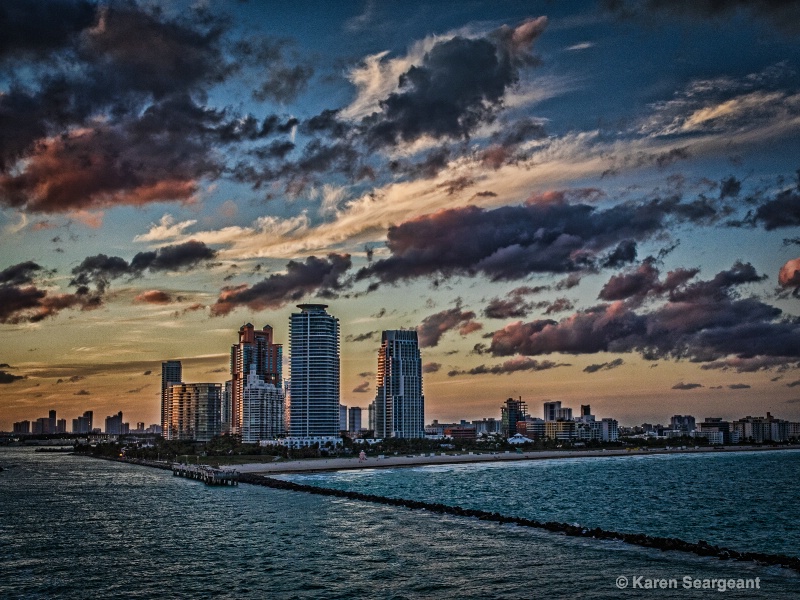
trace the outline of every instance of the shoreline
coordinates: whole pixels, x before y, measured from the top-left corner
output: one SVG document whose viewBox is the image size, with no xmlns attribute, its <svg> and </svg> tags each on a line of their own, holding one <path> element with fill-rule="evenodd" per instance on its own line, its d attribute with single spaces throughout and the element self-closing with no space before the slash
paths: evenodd
<svg viewBox="0 0 800 600">
<path fill-rule="evenodd" d="M 357 457 L 324 459 L 311 459 L 265 463 L 248 463 L 240 465 L 226 465 L 220 464 L 220 468 L 233 469 L 241 473 L 257 475 L 272 475 L 342 471 L 383 468 L 412 468 L 410 467 L 513 461 L 563 459 L 588 457 L 592 458 L 607 457 L 642 456 L 661 454 L 691 454 L 706 453 L 717 454 L 735 452 L 751 452 L 783 450 L 800 450 L 800 445 L 771 447 L 763 446 L 733 446 L 717 448 L 703 448 L 636 450 L 615 449 L 579 451 L 571 450 L 531 451 L 520 454 L 514 453 L 494 453 L 443 455 L 388 456 L 384 458 L 368 457 L 366 461 L 360 462 Z"/>
</svg>

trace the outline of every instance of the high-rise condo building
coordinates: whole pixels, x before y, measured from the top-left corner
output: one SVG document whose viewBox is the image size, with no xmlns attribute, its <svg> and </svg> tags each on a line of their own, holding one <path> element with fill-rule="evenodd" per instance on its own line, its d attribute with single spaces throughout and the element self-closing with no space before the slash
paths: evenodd
<svg viewBox="0 0 800 600">
<path fill-rule="evenodd" d="M 379 352 L 375 403 L 375 438 L 424 438 L 424 401 L 422 381 L 422 364 L 416 330 L 389 330 L 382 333 L 381 346 Z"/>
<path fill-rule="evenodd" d="M 359 407 L 349 407 L 349 425 L 348 429 L 351 435 L 355 435 L 359 434 L 362 428 L 362 409 Z"/>
<path fill-rule="evenodd" d="M 300 444 L 320 442 L 325 438 L 329 441 L 338 438 L 340 423 L 340 332 L 338 319 L 326 312 L 327 304 L 300 304 L 300 313 L 293 313 L 290 318 L 290 374 L 291 378 L 289 410 L 289 433 L 291 438 L 302 440 Z"/>
<path fill-rule="evenodd" d="M 72 420 L 72 432 L 79 434 L 87 434 L 93 432 L 93 411 L 85 411 L 82 416 L 80 416 Z"/>
<path fill-rule="evenodd" d="M 504 437 L 513 437 L 517 432 L 517 423 L 521 421 L 525 421 L 527 414 L 527 404 L 522 399 L 516 400 L 512 398 L 508 398 L 505 403 L 501 408 L 501 432 Z"/>
<path fill-rule="evenodd" d="M 284 390 L 271 383 L 265 382 L 252 365 L 242 394 L 242 412 L 241 441 L 245 443 L 257 443 L 262 440 L 272 440 L 285 433 L 284 420 L 285 401 Z"/>
<path fill-rule="evenodd" d="M 222 385 L 217 383 L 180 383 L 170 385 L 167 389 L 167 400 L 170 405 L 169 411 L 170 421 L 162 436 L 169 440 L 184 440 L 209 441 L 212 437 L 220 435 L 220 414 L 222 390 Z"/>
<path fill-rule="evenodd" d="M 167 399 L 167 390 L 169 386 L 175 383 L 180 383 L 182 380 L 182 365 L 180 361 L 176 360 L 169 360 L 162 363 L 161 392 L 161 417 L 162 435 L 166 438 L 167 433 L 171 419 L 169 412 L 170 404 Z"/>
<path fill-rule="evenodd" d="M 282 345 L 273 343 L 273 328 L 269 325 L 265 325 L 262 330 L 256 330 L 251 323 L 247 323 L 239 329 L 239 342 L 231 347 L 230 367 L 231 379 L 230 414 L 230 432 L 235 435 L 241 435 L 243 391 L 247 381 L 247 377 L 253 368 L 262 381 L 282 389 Z"/>
</svg>

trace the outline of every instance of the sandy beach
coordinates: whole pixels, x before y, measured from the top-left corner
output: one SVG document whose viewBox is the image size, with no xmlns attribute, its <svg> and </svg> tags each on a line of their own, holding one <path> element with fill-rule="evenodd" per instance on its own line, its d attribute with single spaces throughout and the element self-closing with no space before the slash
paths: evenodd
<svg viewBox="0 0 800 600">
<path fill-rule="evenodd" d="M 369 457 L 364 461 L 359 461 L 358 457 L 322 459 L 310 459 L 291 461 L 277 461 L 270 463 L 251 463 L 232 467 L 242 473 L 262 474 L 267 475 L 365 469 L 409 467 L 431 465 L 476 463 L 485 462 L 558 459 L 592 457 L 618 457 L 663 454 L 714 453 L 731 452 L 782 450 L 800 450 L 798 446 L 767 447 L 762 445 L 742 447 L 633 450 L 624 449 L 575 451 L 574 450 L 488 453 L 472 453 L 441 455 L 388 455 L 384 458 Z"/>
</svg>

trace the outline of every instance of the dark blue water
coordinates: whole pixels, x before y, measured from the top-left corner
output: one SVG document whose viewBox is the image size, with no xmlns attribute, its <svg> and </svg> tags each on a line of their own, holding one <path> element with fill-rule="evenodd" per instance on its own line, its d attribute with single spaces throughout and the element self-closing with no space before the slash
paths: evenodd
<svg viewBox="0 0 800 600">
<path fill-rule="evenodd" d="M 541 520 L 574 523 L 611 530 L 679 538 L 694 542 L 701 540 L 743 551 L 755 551 L 800 556 L 800 450 L 752 452 L 685 454 L 566 459 L 435 466 L 410 469 L 383 469 L 285 477 L 299 482 L 381 495 L 452 504 Z"/>
<path fill-rule="evenodd" d="M 721 597 L 717 591 L 617 589 L 617 576 L 721 578 L 760 578 L 760 591 L 725 592 L 724 598 L 796 598 L 800 577 L 788 571 L 639 548 L 619 543 L 570 538 L 537 530 L 350 501 L 243 485 L 233 488 L 214 488 L 152 469 L 62 455 L 34 454 L 30 449 L 0 449 L 0 533 L 0 598 L 260 598 L 516 598 Z M 449 485 L 446 473 L 417 470 L 379 474 L 404 480 L 434 475 L 440 485 Z M 486 499 L 488 488 L 458 483 L 469 476 L 460 467 L 451 472 L 451 484 Z M 451 486 L 447 497 L 465 506 L 469 497 L 459 497 Z M 584 504 L 599 505 L 602 499 L 585 497 Z M 784 474 L 775 473 L 775 486 Z M 329 479 L 353 476 L 338 473 Z M 561 502 L 573 502 L 565 493 Z"/>
</svg>

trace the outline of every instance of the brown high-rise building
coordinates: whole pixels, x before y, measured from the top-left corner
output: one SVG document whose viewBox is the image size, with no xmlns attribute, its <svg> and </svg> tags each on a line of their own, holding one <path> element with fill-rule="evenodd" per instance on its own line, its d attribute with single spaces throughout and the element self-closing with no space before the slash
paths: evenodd
<svg viewBox="0 0 800 600">
<path fill-rule="evenodd" d="M 251 323 L 247 323 L 239 329 L 239 342 L 231 347 L 230 369 L 231 377 L 231 401 L 230 432 L 235 435 L 241 435 L 243 391 L 249 373 L 255 368 L 255 372 L 266 383 L 272 384 L 277 388 L 282 388 L 282 345 L 273 343 L 273 328 L 269 325 L 265 325 L 262 330 L 256 330 Z M 223 421 L 227 420 L 224 415 Z"/>
</svg>

